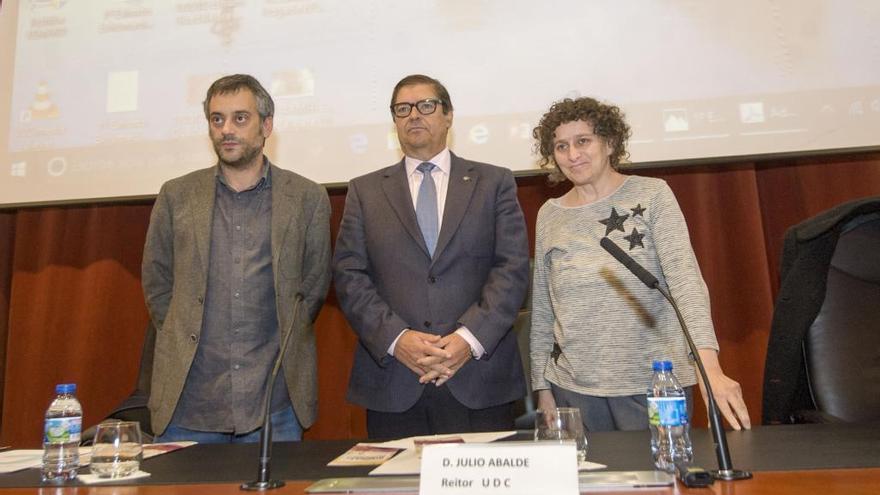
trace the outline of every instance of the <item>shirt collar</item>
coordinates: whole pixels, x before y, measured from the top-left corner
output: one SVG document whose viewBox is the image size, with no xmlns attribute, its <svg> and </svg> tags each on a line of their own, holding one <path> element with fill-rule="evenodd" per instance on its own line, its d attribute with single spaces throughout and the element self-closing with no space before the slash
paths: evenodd
<svg viewBox="0 0 880 495">
<path fill-rule="evenodd" d="M 269 187 L 271 184 L 271 178 L 269 162 L 267 157 L 263 156 L 263 162 L 261 170 L 261 177 L 253 187 L 240 192 L 244 192 L 257 189 L 263 187 Z M 215 167 L 215 176 L 222 185 L 231 191 L 232 189 L 228 184 L 224 176 L 221 171 L 219 163 Z"/>
<path fill-rule="evenodd" d="M 433 164 L 448 176 L 450 174 L 451 164 L 451 155 L 447 146 L 442 151 L 427 161 Z M 407 156 L 404 159 L 406 172 L 408 177 L 417 172 L 416 168 L 425 161 Z"/>
</svg>

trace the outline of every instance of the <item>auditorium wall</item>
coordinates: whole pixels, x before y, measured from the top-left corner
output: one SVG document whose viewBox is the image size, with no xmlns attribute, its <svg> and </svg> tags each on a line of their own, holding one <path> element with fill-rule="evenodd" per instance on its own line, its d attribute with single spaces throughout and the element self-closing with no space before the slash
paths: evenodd
<svg viewBox="0 0 880 495">
<path fill-rule="evenodd" d="M 149 202 L 130 204 L 95 204 L 41 207 L 0 211 L 0 364 L 2 412 L 0 444 L 19 448 L 39 446 L 43 416 L 56 383 L 75 382 L 85 410 L 85 424 L 96 424 L 134 389 L 147 316 L 140 284 L 141 255 L 151 207 Z M 695 251 L 711 294 L 713 319 L 721 348 L 720 360 L 727 373 L 742 384 L 752 420 L 759 423 L 765 351 L 778 281 L 778 266 L 785 229 L 843 201 L 880 194 L 880 152 L 738 163 L 696 165 L 641 170 L 636 173 L 666 179 L 675 192 L 687 219 Z M 356 340 L 339 309 L 332 289 L 315 325 L 319 356 L 319 419 L 306 434 L 307 439 L 356 438 L 365 436 L 365 412 L 344 400 Z M 549 188 L 543 176 L 519 177 L 519 197 L 533 244 L 536 212 L 546 199 L 563 194 L 565 187 Z M 331 228 L 335 239 L 342 212 L 345 189 L 330 189 L 332 208 Z M 696 423 L 705 426 L 705 412 L 697 406 Z"/>
</svg>

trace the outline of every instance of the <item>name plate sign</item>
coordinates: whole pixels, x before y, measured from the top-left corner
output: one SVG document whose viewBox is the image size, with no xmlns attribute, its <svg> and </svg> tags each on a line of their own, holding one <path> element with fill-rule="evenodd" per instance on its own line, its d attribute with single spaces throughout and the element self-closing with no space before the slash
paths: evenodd
<svg viewBox="0 0 880 495">
<path fill-rule="evenodd" d="M 487 444 L 442 444 L 425 446 L 422 453 L 420 485 L 419 494 L 424 495 L 475 494 L 488 495 L 532 495 L 536 493 L 579 494 L 577 455 L 574 443 L 559 444 L 540 442 L 502 442 Z"/>
</svg>

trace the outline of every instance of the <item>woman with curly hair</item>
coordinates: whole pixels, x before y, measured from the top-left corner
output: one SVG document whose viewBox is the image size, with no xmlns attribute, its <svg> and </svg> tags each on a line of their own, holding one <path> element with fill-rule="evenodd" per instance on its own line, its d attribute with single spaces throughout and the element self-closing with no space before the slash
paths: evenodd
<svg viewBox="0 0 880 495">
<path fill-rule="evenodd" d="M 573 187 L 561 197 L 550 199 L 541 208 L 537 216 L 531 338 L 532 383 L 541 409 L 563 406 L 580 408 L 586 429 L 593 431 L 648 429 L 646 392 L 652 376 L 651 363 L 655 360 L 671 360 L 691 404 L 692 386 L 699 382 L 674 310 L 659 292 L 646 287 L 599 245 L 606 236 L 656 276 L 678 302 L 706 368 L 719 409 L 734 429 L 750 428 L 750 422 L 739 384 L 726 376 L 718 363 L 718 347 L 711 318 L 708 292 L 692 249 L 685 220 L 670 187 L 660 179 L 621 174 L 620 163 L 628 158 L 627 141 L 632 133 L 619 108 L 588 97 L 555 102 L 533 131 L 541 166 L 550 170 L 550 182 L 570 181 Z"/>
</svg>

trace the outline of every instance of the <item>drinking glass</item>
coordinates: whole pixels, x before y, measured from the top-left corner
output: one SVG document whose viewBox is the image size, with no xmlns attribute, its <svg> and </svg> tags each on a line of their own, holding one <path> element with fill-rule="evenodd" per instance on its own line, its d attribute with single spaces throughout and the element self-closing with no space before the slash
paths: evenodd
<svg viewBox="0 0 880 495">
<path fill-rule="evenodd" d="M 580 412 L 578 408 L 562 407 L 548 410 L 540 410 L 536 412 L 534 441 L 575 442 L 577 453 L 579 463 L 586 460 L 587 444 Z"/>
<path fill-rule="evenodd" d="M 91 473 L 101 478 L 121 478 L 132 474 L 138 471 L 143 455 L 141 431 L 137 421 L 119 421 L 99 424 L 96 429 L 90 467 Z"/>
</svg>

